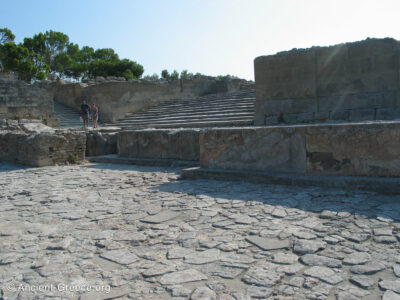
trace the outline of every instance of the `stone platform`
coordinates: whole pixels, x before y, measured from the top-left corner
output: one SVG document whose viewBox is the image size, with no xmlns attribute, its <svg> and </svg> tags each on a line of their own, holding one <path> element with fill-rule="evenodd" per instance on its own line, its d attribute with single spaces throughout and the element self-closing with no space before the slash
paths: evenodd
<svg viewBox="0 0 400 300">
<path fill-rule="evenodd" d="M 115 299 L 225 299 L 229 300 L 254 299 L 395 299 L 399 297 L 400 271 L 399 248 L 400 228 L 400 198 L 368 192 L 344 191 L 340 189 L 306 188 L 240 182 L 203 180 L 190 181 L 177 180 L 181 170 L 177 168 L 143 167 L 127 165 L 89 164 L 78 166 L 66 166 L 22 169 L 11 165 L 0 165 L 0 297 L 4 299 Z"/>
</svg>

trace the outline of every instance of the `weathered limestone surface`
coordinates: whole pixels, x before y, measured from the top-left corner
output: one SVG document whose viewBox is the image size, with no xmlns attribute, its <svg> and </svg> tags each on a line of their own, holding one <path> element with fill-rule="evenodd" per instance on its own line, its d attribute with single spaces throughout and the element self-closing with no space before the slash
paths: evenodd
<svg viewBox="0 0 400 300">
<path fill-rule="evenodd" d="M 224 128 L 205 130 L 200 133 L 200 165 L 204 168 L 219 168 L 224 169 L 263 170 L 302 173 L 306 172 L 306 151 L 304 137 L 304 128 L 298 127 L 278 127 L 276 128 L 246 128 L 240 129 Z"/>
<path fill-rule="evenodd" d="M 19 166 L 0 164 L 0 297 L 6 299 L 166 299 L 210 299 L 223 300 L 262 299 L 396 299 L 400 297 L 399 249 L 400 229 L 400 207 L 397 196 L 386 196 L 370 192 L 312 187 L 307 188 L 240 182 L 205 180 L 178 180 L 181 169 L 104 164 L 77 166 L 57 166 L 38 168 L 23 168 Z M 31 290 L 37 287 L 54 285 L 52 290 Z M 82 287 L 79 289 L 63 289 L 65 285 Z"/>
<path fill-rule="evenodd" d="M 200 165 L 204 168 L 210 168 L 240 170 L 249 170 L 296 173 L 312 175 L 349 175 L 372 176 L 400 176 L 400 122 L 383 122 L 379 123 L 356 123 L 325 125 L 308 125 L 243 128 L 214 128 L 200 132 Z"/>
<path fill-rule="evenodd" d="M 112 154 L 116 154 L 118 150 L 117 149 L 117 132 L 107 132 L 95 131 L 91 131 L 87 133 L 86 146 L 86 156 L 96 156 Z"/>
<path fill-rule="evenodd" d="M 368 39 L 360 42 L 342 44 L 329 47 L 315 47 L 308 49 L 296 49 L 274 55 L 257 57 L 254 62 L 255 70 L 256 94 L 255 125 L 286 123 L 305 123 L 332 120 L 357 121 L 366 120 L 388 120 L 400 117 L 400 105 L 398 98 L 400 89 L 399 78 L 399 42 L 392 39 Z"/>
<path fill-rule="evenodd" d="M 46 124 L 53 125 L 57 124 L 54 118 L 53 101 L 50 93 L 45 89 L 41 88 L 36 85 L 28 84 L 23 81 L 17 80 L 14 75 L 6 73 L 0 73 L 0 119 L 42 119 Z"/>
<path fill-rule="evenodd" d="M 86 134 L 82 132 L 55 130 L 49 127 L 37 123 L 29 124 L 15 125 L 11 130 L 9 124 L 6 130 L 4 124 L 0 130 L 0 160 L 14 162 L 34 166 L 46 166 L 50 165 L 71 163 L 83 161 L 85 157 Z"/>
<path fill-rule="evenodd" d="M 192 161 L 199 160 L 199 153 L 200 149 L 199 144 L 199 129 L 162 130 L 154 130 L 145 130 L 123 131 L 118 134 L 118 148 L 120 156 L 140 158 L 151 158 L 172 159 Z"/>
<path fill-rule="evenodd" d="M 400 176 L 400 122 L 393 123 L 367 124 L 328 125 L 324 126 L 308 126 L 306 132 L 307 168 L 307 174 L 346 175 L 387 176 Z"/>
<path fill-rule="evenodd" d="M 55 101 L 62 103 L 78 111 L 84 98 L 88 103 L 95 103 L 98 107 L 100 112 L 99 116 L 102 122 L 113 122 L 124 117 L 127 113 L 140 111 L 151 107 L 156 106 L 165 101 L 175 99 L 182 99 L 214 93 L 228 92 L 232 92 L 240 90 L 242 84 L 247 82 L 244 80 L 235 80 L 225 81 L 207 77 L 175 80 L 170 82 L 134 81 L 96 81 L 95 84 L 77 83 L 69 83 L 62 81 L 58 81 L 50 83 L 43 82 L 41 85 L 49 91 L 53 96 Z"/>
</svg>

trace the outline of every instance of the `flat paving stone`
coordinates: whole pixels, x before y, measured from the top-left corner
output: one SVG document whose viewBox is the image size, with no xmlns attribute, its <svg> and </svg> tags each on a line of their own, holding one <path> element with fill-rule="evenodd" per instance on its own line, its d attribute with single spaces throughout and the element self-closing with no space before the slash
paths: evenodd
<svg viewBox="0 0 400 300">
<path fill-rule="evenodd" d="M 209 279 L 205 275 L 195 269 L 189 269 L 187 270 L 179 271 L 163 275 L 160 279 L 160 283 L 164 285 L 179 284 L 190 282 L 199 281 Z"/>
<path fill-rule="evenodd" d="M 189 254 L 184 257 L 184 260 L 186 263 L 198 265 L 214 262 L 218 260 L 219 259 L 220 251 L 217 249 L 208 249 L 210 250 L 200 251 Z"/>
<path fill-rule="evenodd" d="M 357 265 L 364 264 L 370 261 L 371 259 L 371 257 L 369 253 L 363 252 L 355 252 L 348 255 L 348 256 L 344 258 L 343 263 L 347 265 Z"/>
<path fill-rule="evenodd" d="M 120 250 L 113 250 L 100 254 L 100 257 L 117 263 L 123 265 L 127 265 L 132 263 L 138 260 L 138 258 L 135 254 L 123 249 Z"/>
<path fill-rule="evenodd" d="M 400 295 L 390 290 L 387 290 L 383 295 L 382 300 L 400 300 Z"/>
<path fill-rule="evenodd" d="M 364 289 L 370 289 L 374 286 L 375 282 L 374 279 L 369 276 L 359 275 L 357 276 L 351 276 L 349 279 L 350 282 Z"/>
<path fill-rule="evenodd" d="M 262 286 L 269 287 L 273 286 L 280 281 L 283 276 L 282 274 L 277 273 L 274 269 L 267 265 L 261 265 L 257 266 L 254 266 L 249 269 L 244 275 L 241 280 L 252 285 Z"/>
<path fill-rule="evenodd" d="M 175 218 L 179 216 L 180 214 L 179 212 L 169 211 L 163 211 L 159 213 L 142 219 L 141 220 L 142 222 L 158 224 L 156 223 L 162 223 L 170 220 Z"/>
<path fill-rule="evenodd" d="M 313 277 L 319 279 L 324 282 L 334 285 L 335 285 L 343 281 L 343 277 L 340 274 L 336 273 L 331 269 L 326 267 L 319 266 L 315 266 L 305 270 L 304 273 L 305 275 Z"/>
<path fill-rule="evenodd" d="M 340 268 L 343 266 L 342 265 L 341 261 L 333 258 L 326 257 L 322 255 L 308 254 L 301 256 L 301 262 L 302 262 L 307 265 L 312 266 L 324 266 L 332 268 Z"/>
<path fill-rule="evenodd" d="M 305 254 L 311 254 L 321 250 L 325 249 L 327 244 L 325 242 L 312 240 L 297 239 L 296 241 L 295 239 L 293 246 L 293 250 L 294 252 L 302 255 Z"/>
<path fill-rule="evenodd" d="M 387 268 L 385 266 L 383 263 L 377 262 L 371 262 L 364 265 L 356 265 L 351 267 L 350 270 L 352 273 L 357 274 L 371 275 L 383 270 Z"/>
<path fill-rule="evenodd" d="M 290 248 L 291 244 L 290 240 L 287 239 L 283 240 L 272 238 L 265 238 L 254 236 L 248 236 L 250 237 L 246 237 L 246 240 L 251 243 L 255 245 L 263 250 L 273 250 Z"/>
<path fill-rule="evenodd" d="M 379 287 L 383 289 L 384 290 L 390 290 L 397 293 L 400 293 L 400 280 L 383 280 L 379 282 Z"/>
</svg>

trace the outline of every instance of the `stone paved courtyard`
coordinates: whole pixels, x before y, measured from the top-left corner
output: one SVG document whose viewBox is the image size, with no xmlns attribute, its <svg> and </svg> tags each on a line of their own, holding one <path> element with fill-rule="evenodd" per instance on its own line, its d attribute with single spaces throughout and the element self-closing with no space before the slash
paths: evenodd
<svg viewBox="0 0 400 300">
<path fill-rule="evenodd" d="M 23 168 L 2 164 L 0 168 L 0 283 L 3 299 L 104 299 L 121 297 L 125 299 L 322 299 L 382 299 L 400 299 L 400 253 L 399 249 L 400 227 L 400 198 L 368 192 L 333 190 L 205 180 L 191 181 L 178 180 L 180 169 L 100 164 L 38 168 Z"/>
</svg>

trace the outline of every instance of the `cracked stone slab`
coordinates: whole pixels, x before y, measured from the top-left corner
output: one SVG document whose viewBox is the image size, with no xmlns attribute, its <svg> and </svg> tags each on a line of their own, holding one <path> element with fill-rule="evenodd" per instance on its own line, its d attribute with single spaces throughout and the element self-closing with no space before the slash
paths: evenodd
<svg viewBox="0 0 400 300">
<path fill-rule="evenodd" d="M 321 241 L 310 240 L 296 239 L 293 245 L 293 250 L 295 253 L 302 254 L 312 254 L 318 251 L 325 249 L 327 244 L 326 243 Z"/>
<path fill-rule="evenodd" d="M 173 266 L 169 265 L 158 265 L 151 268 L 145 270 L 141 272 L 144 277 L 150 277 L 162 275 L 168 273 L 170 273 L 176 270 L 177 269 Z"/>
<path fill-rule="evenodd" d="M 369 289 L 373 288 L 375 282 L 374 279 L 369 276 L 362 275 L 358 275 L 356 276 L 351 276 L 349 279 L 350 282 L 364 289 Z"/>
<path fill-rule="evenodd" d="M 390 290 L 387 290 L 384 294 L 382 298 L 382 300 L 400 300 L 400 295 Z"/>
<path fill-rule="evenodd" d="M 252 285 L 268 287 L 272 287 L 273 286 L 279 282 L 283 276 L 283 274 L 277 273 L 271 266 L 267 265 L 261 265 L 257 266 L 253 266 L 246 272 L 242 278 L 242 281 L 248 284 Z"/>
<path fill-rule="evenodd" d="M 304 273 L 306 276 L 310 276 L 318 279 L 322 281 L 330 284 L 335 285 L 343 281 L 343 277 L 339 274 L 335 272 L 331 269 L 326 267 L 320 266 L 315 266 L 305 270 Z"/>
<path fill-rule="evenodd" d="M 154 215 L 149 216 L 140 220 L 141 221 L 147 223 L 151 223 L 156 224 L 161 223 L 174 219 L 180 215 L 180 212 L 171 211 L 167 210 L 168 211 L 163 211 Z"/>
<path fill-rule="evenodd" d="M 272 250 L 283 249 L 287 249 L 291 247 L 291 241 L 288 239 L 281 240 L 276 238 L 264 238 L 256 236 L 249 236 L 245 239 L 249 242 L 262 249 L 263 250 Z"/>
<path fill-rule="evenodd" d="M 217 295 L 214 291 L 207 287 L 197 287 L 192 294 L 190 300 L 205 300 L 203 299 L 211 300 L 215 300 L 217 299 Z"/>
<path fill-rule="evenodd" d="M 194 269 L 188 269 L 186 270 L 173 272 L 171 273 L 165 274 L 160 278 L 159 282 L 164 285 L 168 285 L 179 284 L 183 283 L 199 281 L 206 280 L 208 279 L 207 276 L 200 272 Z"/>
<path fill-rule="evenodd" d="M 273 262 L 279 264 L 290 265 L 296 263 L 298 263 L 297 262 L 299 258 L 297 255 L 289 253 L 275 253 L 273 257 Z"/>
<path fill-rule="evenodd" d="M 184 257 L 189 254 L 193 252 L 193 250 L 186 248 L 176 247 L 178 248 L 173 248 L 168 251 L 167 254 L 167 258 L 170 259 L 179 259 Z"/>
<path fill-rule="evenodd" d="M 49 250 L 67 250 L 70 246 L 73 240 L 74 239 L 70 237 L 66 237 L 68 238 L 63 239 L 60 241 L 53 243 L 46 248 Z"/>
<path fill-rule="evenodd" d="M 311 254 L 307 254 L 301 257 L 301 261 L 305 264 L 311 266 L 324 266 L 332 268 L 339 268 L 343 267 L 341 261 L 336 259 L 327 257 L 320 255 Z"/>
<path fill-rule="evenodd" d="M 347 265 L 359 265 L 364 264 L 370 261 L 371 259 L 371 255 L 366 252 L 355 252 L 348 255 L 348 256 L 344 258 L 343 263 Z"/>
<path fill-rule="evenodd" d="M 123 265 L 128 265 L 138 260 L 139 258 L 133 253 L 125 249 L 120 249 L 118 250 L 113 250 L 100 254 L 100 257 L 117 263 Z"/>
<path fill-rule="evenodd" d="M 364 265 L 355 265 L 350 268 L 350 271 L 355 274 L 370 275 L 374 274 L 385 269 L 386 269 L 385 265 L 379 262 L 371 262 Z"/>
<path fill-rule="evenodd" d="M 400 293 L 400 280 L 383 280 L 379 282 L 379 287 L 383 289 L 384 290 L 390 290 L 397 293 Z"/>
<path fill-rule="evenodd" d="M 233 279 L 237 277 L 244 271 L 242 268 L 228 267 L 221 265 L 212 265 L 212 266 L 205 268 L 207 269 L 202 269 L 203 272 L 226 279 Z"/>
<path fill-rule="evenodd" d="M 202 252 L 199 251 L 189 254 L 184 257 L 184 260 L 186 263 L 198 265 L 203 264 L 210 263 L 219 260 L 220 251 L 217 249 L 208 249 L 210 250 L 200 251 Z"/>
</svg>

